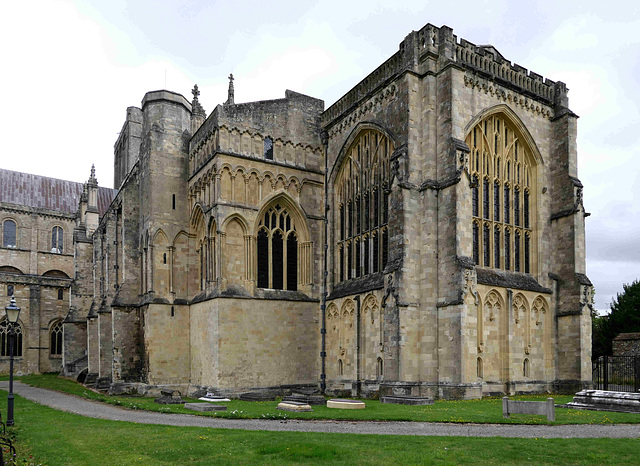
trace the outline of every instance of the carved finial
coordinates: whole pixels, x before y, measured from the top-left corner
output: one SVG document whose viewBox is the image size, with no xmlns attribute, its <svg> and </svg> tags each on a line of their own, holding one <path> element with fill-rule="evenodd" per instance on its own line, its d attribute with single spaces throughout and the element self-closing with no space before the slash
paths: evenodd
<svg viewBox="0 0 640 466">
<path fill-rule="evenodd" d="M 200 115 L 206 118 L 206 113 L 204 109 L 200 103 L 198 99 L 200 92 L 196 83 L 191 91 L 193 96 L 192 105 L 192 114 L 195 115 Z"/>
<path fill-rule="evenodd" d="M 224 105 L 234 105 L 234 85 L 233 83 L 234 79 L 233 74 L 229 74 L 229 78 L 228 98 Z"/>
<path fill-rule="evenodd" d="M 88 185 L 92 185 L 97 186 L 98 184 L 97 180 L 95 176 L 95 166 L 96 165 L 92 164 L 91 173 L 90 177 L 88 181 Z"/>
</svg>

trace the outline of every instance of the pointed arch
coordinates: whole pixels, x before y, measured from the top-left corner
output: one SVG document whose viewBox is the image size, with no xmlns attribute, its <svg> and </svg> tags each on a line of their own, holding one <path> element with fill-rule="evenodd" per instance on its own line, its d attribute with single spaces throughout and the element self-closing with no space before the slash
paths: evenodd
<svg viewBox="0 0 640 466">
<path fill-rule="evenodd" d="M 470 207 L 473 225 L 473 249 L 472 254 L 477 265 L 516 272 L 537 273 L 537 226 L 540 220 L 537 215 L 539 196 L 537 167 L 543 165 L 542 157 L 531 135 L 518 117 L 508 106 L 501 104 L 485 110 L 472 118 L 465 130 L 465 141 L 470 149 L 469 172 L 471 183 Z"/>
<path fill-rule="evenodd" d="M 306 285 L 311 282 L 312 262 L 312 246 L 305 216 L 302 210 L 288 193 L 281 192 L 269 197 L 264 203 L 258 214 L 253 230 L 253 236 L 256 240 L 256 248 L 255 261 L 257 284 L 259 288 L 281 289 L 293 291 L 298 291 L 298 285 Z"/>
</svg>

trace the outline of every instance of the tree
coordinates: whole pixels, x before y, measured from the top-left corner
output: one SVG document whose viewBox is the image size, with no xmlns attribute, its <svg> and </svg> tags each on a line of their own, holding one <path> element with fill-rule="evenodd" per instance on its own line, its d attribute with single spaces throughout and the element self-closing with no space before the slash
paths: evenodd
<svg viewBox="0 0 640 466">
<path fill-rule="evenodd" d="M 612 355 L 612 341 L 619 333 L 640 332 L 640 281 L 636 280 L 630 284 L 623 284 L 623 293 L 618 293 L 617 296 L 610 305 L 611 313 L 606 316 L 592 316 L 592 355 L 594 359 L 603 355 Z"/>
</svg>

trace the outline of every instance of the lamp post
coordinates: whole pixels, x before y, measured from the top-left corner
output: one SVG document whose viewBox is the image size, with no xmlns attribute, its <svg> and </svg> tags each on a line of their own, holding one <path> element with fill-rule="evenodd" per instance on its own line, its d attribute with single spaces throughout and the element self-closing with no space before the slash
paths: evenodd
<svg viewBox="0 0 640 466">
<path fill-rule="evenodd" d="M 10 367 L 9 390 L 7 398 L 8 403 L 7 412 L 7 419 L 6 426 L 14 426 L 14 420 L 13 416 L 14 412 L 13 376 L 14 356 L 14 343 L 15 333 L 14 326 L 18 321 L 21 308 L 17 307 L 15 297 L 12 296 L 9 306 L 5 307 L 5 309 L 8 325 L 10 357 Z"/>
</svg>

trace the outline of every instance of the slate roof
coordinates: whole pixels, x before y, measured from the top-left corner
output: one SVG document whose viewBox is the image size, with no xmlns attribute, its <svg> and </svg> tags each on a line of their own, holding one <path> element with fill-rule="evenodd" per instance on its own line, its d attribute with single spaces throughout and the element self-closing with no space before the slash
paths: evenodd
<svg viewBox="0 0 640 466">
<path fill-rule="evenodd" d="M 9 203 L 30 207 L 47 209 L 67 213 L 76 213 L 78 206 L 78 202 L 83 190 L 83 184 L 75 182 L 8 170 L 0 169 L 0 202 Z M 98 187 L 98 209 L 101 216 L 105 213 L 117 193 L 117 190 L 103 187 Z"/>
</svg>

